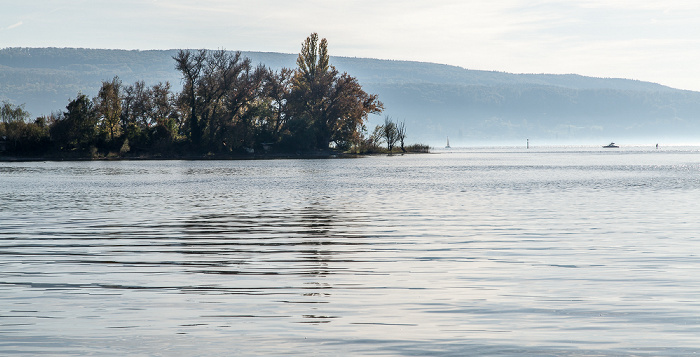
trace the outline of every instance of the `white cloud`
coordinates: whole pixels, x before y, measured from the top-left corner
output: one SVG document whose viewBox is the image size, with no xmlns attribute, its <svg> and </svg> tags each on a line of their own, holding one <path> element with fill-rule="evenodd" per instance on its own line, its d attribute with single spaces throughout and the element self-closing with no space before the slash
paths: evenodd
<svg viewBox="0 0 700 357">
<path fill-rule="evenodd" d="M 23 25 L 23 23 L 24 22 L 20 21 L 16 23 L 7 27 L 6 29 L 11 30 L 9 29 L 13 29 L 19 27 Z"/>
<path fill-rule="evenodd" d="M 222 48 L 238 50 L 297 52 L 304 38 L 313 31 L 328 39 L 332 55 L 427 61 L 456 65 L 468 68 L 516 72 L 551 72 L 634 78 L 700 90 L 700 74 L 691 71 L 700 60 L 698 45 L 700 38 L 700 3 L 695 0 L 509 0 L 483 1 L 443 0 L 349 0 L 340 2 L 316 0 L 273 0 L 239 1 L 220 0 L 114 1 L 37 0 L 9 5 L 6 17 L 24 20 L 8 28 L 23 27 L 3 45 L 148 49 L 171 48 Z M 683 68 L 691 75 L 682 75 Z"/>
</svg>

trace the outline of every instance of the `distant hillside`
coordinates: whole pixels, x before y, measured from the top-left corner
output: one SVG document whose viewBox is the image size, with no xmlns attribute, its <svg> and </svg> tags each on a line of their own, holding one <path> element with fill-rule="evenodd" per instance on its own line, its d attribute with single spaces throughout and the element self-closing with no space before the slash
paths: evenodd
<svg viewBox="0 0 700 357">
<path fill-rule="evenodd" d="M 410 141 L 439 145 L 448 135 L 453 145 L 523 142 L 525 138 L 547 142 L 575 143 L 635 140 L 667 141 L 676 140 L 697 140 L 700 136 L 700 92 L 678 90 L 657 84 L 626 79 L 594 78 L 575 75 L 525 74 L 470 70 L 452 66 L 427 63 L 340 57 L 332 57 L 330 62 L 339 69 L 356 77 L 368 92 L 378 94 L 386 109 L 385 114 L 406 122 Z M 94 96 L 103 80 L 108 80 L 117 75 L 127 84 L 143 79 L 148 84 L 169 81 L 178 92 L 182 83 L 171 58 L 177 50 L 139 51 L 44 48 L 9 48 L 0 50 L 0 99 L 22 105 L 35 116 L 63 110 L 70 99 L 79 92 Z M 244 52 L 255 63 L 261 63 L 272 68 L 295 67 L 296 54 Z M 381 118 L 373 118 L 371 125 L 377 124 Z"/>
</svg>

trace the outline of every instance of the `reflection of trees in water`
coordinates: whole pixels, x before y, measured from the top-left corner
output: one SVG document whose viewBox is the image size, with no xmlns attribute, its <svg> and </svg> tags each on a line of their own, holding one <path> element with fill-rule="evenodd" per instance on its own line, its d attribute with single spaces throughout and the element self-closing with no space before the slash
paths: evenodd
<svg viewBox="0 0 700 357">
<path fill-rule="evenodd" d="M 178 252 L 190 256 L 191 260 L 199 262 L 202 267 L 213 268 L 200 270 L 204 273 L 239 274 L 284 274 L 321 276 L 337 272 L 329 265 L 335 262 L 350 262 L 337 255 L 348 252 L 347 247 L 360 245 L 365 243 L 353 228 L 353 222 L 338 214 L 315 205 L 306 207 L 300 211 L 271 212 L 266 211 L 249 214 L 213 214 L 197 216 L 190 219 L 183 225 L 183 238 L 178 241 L 183 248 Z M 254 262 L 274 263 L 279 270 L 252 270 Z M 232 265 L 241 268 L 236 270 L 229 269 Z"/>
<path fill-rule="evenodd" d="M 278 294 L 291 294 L 297 298 L 277 301 L 284 303 L 324 303 L 334 285 L 325 278 L 335 274 L 351 273 L 353 261 L 347 255 L 358 250 L 366 241 L 358 230 L 363 226 L 351 216 L 332 210 L 319 204 L 311 204 L 300 209 L 276 210 L 263 210 L 251 213 L 231 214 L 212 214 L 196 216 L 183 223 L 182 239 L 178 239 L 181 248 L 177 251 L 184 256 L 183 260 L 188 272 L 199 274 L 213 274 L 233 276 L 258 276 L 257 285 L 243 291 L 255 295 Z M 307 313 L 303 322 L 328 322 L 330 317 Z M 234 290 L 239 288 L 238 283 L 250 283 L 250 280 L 232 279 L 223 282 Z M 219 286 L 223 293 L 230 293 L 225 286 Z"/>
<path fill-rule="evenodd" d="M 310 271 L 311 275 L 324 276 L 332 272 L 328 264 L 333 262 L 334 256 L 339 253 L 332 249 L 334 243 L 345 243 L 332 240 L 332 234 L 333 228 L 337 225 L 335 221 L 336 217 L 333 213 L 326 210 L 319 205 L 311 205 L 304 208 L 298 218 L 298 226 L 303 229 L 300 233 L 304 236 L 305 248 L 300 251 L 306 261 L 314 263 L 313 265 L 317 267 L 314 271 Z"/>
</svg>

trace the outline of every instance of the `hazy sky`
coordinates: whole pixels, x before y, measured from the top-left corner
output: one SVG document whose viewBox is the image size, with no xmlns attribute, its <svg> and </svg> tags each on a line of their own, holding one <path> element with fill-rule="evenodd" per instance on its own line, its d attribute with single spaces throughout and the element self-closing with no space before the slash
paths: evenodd
<svg viewBox="0 0 700 357">
<path fill-rule="evenodd" d="M 700 0 L 569 0 L 553 1 L 521 0 L 357 0 L 351 1 L 293 0 L 141 0 L 0 0 L 0 47 L 67 47 L 143 49 L 199 48 L 298 53 L 302 41 L 313 31 L 328 39 L 330 55 L 434 62 L 476 69 L 523 73 L 572 73 L 601 77 L 621 77 L 655 82 L 683 89 L 700 90 Z"/>
</svg>

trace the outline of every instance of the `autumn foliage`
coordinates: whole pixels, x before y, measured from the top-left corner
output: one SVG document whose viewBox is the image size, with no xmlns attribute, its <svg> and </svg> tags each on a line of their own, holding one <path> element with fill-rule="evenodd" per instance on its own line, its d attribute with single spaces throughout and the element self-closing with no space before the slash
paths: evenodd
<svg viewBox="0 0 700 357">
<path fill-rule="evenodd" d="M 146 156 L 217 155 L 257 152 L 284 152 L 346 150 L 361 145 L 368 115 L 381 113 L 384 107 L 375 95 L 366 93 L 355 78 L 346 73 L 340 73 L 329 62 L 327 41 L 313 32 L 303 43 L 297 61 L 297 68 L 274 71 L 262 65 L 255 66 L 238 52 L 199 50 L 181 50 L 173 59 L 182 79 L 182 91 L 173 93 L 169 82 L 148 87 L 142 82 L 126 85 L 117 77 L 103 83 L 96 97 L 91 98 L 81 93 L 66 106 L 66 111 L 39 118 L 33 123 L 28 122 L 25 113 L 9 115 L 20 108 L 4 102 L 6 114 L 0 127 L 0 149 L 6 153 L 20 154 L 42 152 L 46 154 L 71 154 L 95 157 L 142 155 Z M 29 144 L 26 132 L 38 137 Z"/>
</svg>

